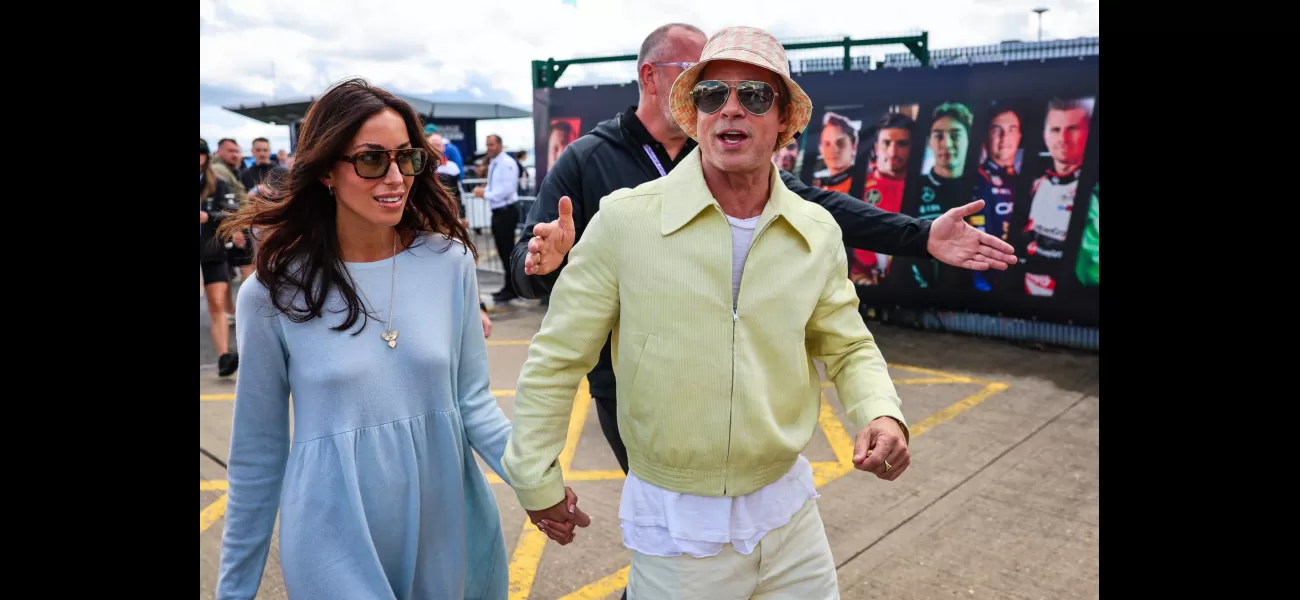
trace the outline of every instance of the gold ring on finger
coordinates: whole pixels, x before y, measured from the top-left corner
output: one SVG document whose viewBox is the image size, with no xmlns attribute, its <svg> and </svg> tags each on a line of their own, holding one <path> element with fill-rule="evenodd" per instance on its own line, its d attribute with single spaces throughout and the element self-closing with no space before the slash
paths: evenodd
<svg viewBox="0 0 1300 600">
<path fill-rule="evenodd" d="M 892 468 L 892 467 L 888 461 L 884 459 L 885 471 L 889 472 Z"/>
</svg>

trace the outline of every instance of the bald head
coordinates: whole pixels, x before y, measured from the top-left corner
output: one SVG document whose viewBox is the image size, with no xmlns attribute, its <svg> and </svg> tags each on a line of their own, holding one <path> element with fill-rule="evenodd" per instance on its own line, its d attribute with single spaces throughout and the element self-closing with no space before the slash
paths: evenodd
<svg viewBox="0 0 1300 600">
<path fill-rule="evenodd" d="M 680 23 L 671 23 L 657 28 L 646 37 L 641 46 L 637 59 L 639 98 L 638 116 L 656 138 L 662 140 L 663 136 L 680 137 L 686 136 L 671 115 L 669 98 L 674 81 L 690 64 L 698 62 L 708 38 L 698 27 Z M 645 111 L 653 107 L 653 114 Z"/>
<path fill-rule="evenodd" d="M 641 76 L 637 78 L 639 87 L 644 88 L 645 66 L 650 63 L 665 62 L 697 61 L 708 36 L 700 29 L 692 25 L 681 23 L 670 23 L 657 28 L 644 39 L 638 52 L 636 65 Z M 678 75 L 683 69 L 679 67 L 670 67 Z"/>
</svg>

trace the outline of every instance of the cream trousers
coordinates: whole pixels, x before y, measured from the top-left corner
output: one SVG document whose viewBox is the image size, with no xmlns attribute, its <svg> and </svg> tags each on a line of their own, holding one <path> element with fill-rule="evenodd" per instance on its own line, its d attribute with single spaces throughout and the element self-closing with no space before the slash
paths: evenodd
<svg viewBox="0 0 1300 600">
<path fill-rule="evenodd" d="M 789 523 L 766 534 L 751 555 L 741 555 L 728 543 L 716 556 L 697 558 L 686 555 L 662 557 L 633 552 L 627 590 L 629 600 L 705 599 L 710 600 L 752 599 L 757 600 L 839 600 L 837 572 L 815 499 L 809 499 Z"/>
</svg>

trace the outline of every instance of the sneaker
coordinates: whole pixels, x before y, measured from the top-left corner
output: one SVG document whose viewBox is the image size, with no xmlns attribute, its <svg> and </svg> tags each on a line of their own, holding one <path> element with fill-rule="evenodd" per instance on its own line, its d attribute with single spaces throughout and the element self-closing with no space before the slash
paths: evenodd
<svg viewBox="0 0 1300 600">
<path fill-rule="evenodd" d="M 235 373 L 238 367 L 238 357 L 237 353 L 227 353 L 220 356 L 218 362 L 218 374 L 222 377 L 227 377 Z"/>
</svg>

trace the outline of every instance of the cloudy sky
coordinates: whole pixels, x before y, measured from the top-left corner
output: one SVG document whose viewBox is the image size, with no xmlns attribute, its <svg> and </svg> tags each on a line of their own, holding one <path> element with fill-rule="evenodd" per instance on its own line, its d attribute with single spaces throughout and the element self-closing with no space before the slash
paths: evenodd
<svg viewBox="0 0 1300 600">
<path fill-rule="evenodd" d="M 334 81 L 356 74 L 395 92 L 436 100 L 493 102 L 531 109 L 530 60 L 635 53 L 643 37 L 663 22 L 690 22 L 711 33 L 724 26 L 744 24 L 766 29 L 784 41 L 807 38 L 843 37 L 866 38 L 928 30 L 932 49 L 1037 39 L 1038 17 L 1030 9 L 1048 7 L 1042 19 L 1043 40 L 1099 35 L 1099 0 L 918 0 L 886 3 L 875 0 L 514 0 L 398 2 L 367 0 L 200 0 L 200 136 L 211 142 L 231 136 L 248 152 L 253 137 L 267 136 L 275 150 L 289 147 L 287 127 L 270 125 L 224 110 L 222 106 L 318 94 Z M 636 76 L 632 63 L 570 67 L 559 81 L 560 86 L 631 81 Z M 479 147 L 488 133 L 500 132 L 509 149 L 531 148 L 531 123 L 526 119 L 479 122 Z M 854 54 L 875 56 L 905 51 L 900 47 L 856 48 Z M 829 54 L 813 51 L 790 55 L 795 59 Z"/>
</svg>

